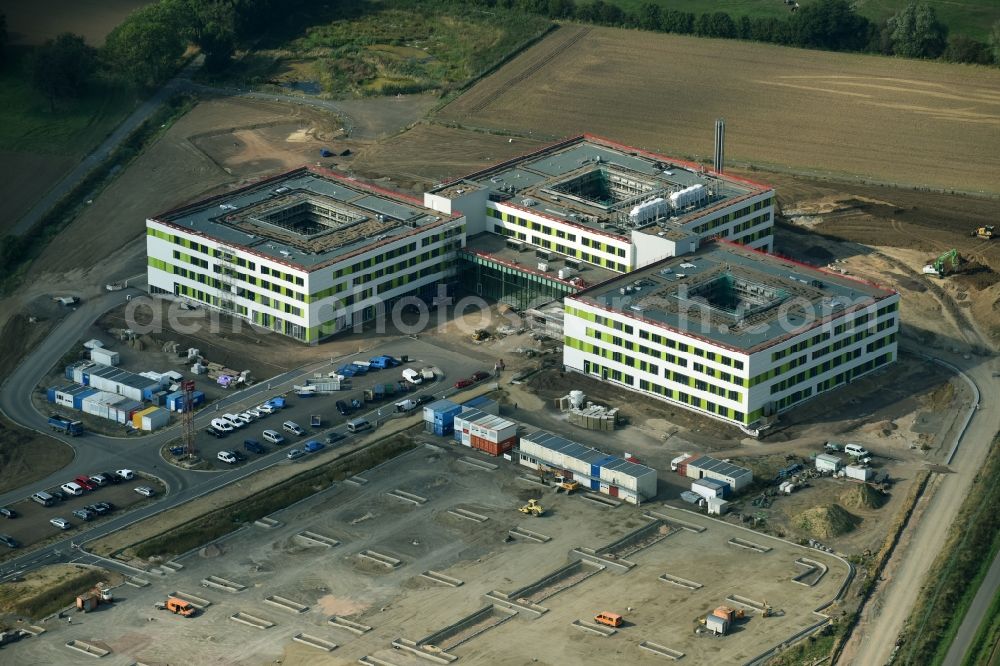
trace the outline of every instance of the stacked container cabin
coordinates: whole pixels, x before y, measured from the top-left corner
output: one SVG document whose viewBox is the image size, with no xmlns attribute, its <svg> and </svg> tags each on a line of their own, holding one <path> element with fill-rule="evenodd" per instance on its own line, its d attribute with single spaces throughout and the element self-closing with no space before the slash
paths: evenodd
<svg viewBox="0 0 1000 666">
<path fill-rule="evenodd" d="M 455 439 L 462 444 L 485 452 L 495 456 L 499 456 L 513 449 L 517 443 L 517 424 L 501 417 L 482 411 L 474 409 L 467 409 L 454 418 Z"/>
<path fill-rule="evenodd" d="M 446 436 L 454 431 L 454 418 L 464 410 L 462 406 L 454 402 L 447 400 L 438 400 L 425 406 L 423 414 L 426 429 L 438 436 Z"/>
</svg>

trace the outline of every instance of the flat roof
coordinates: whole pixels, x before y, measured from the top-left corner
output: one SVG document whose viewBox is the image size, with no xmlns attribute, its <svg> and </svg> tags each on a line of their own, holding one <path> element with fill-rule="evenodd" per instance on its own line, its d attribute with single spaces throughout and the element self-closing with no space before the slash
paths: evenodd
<svg viewBox="0 0 1000 666">
<path fill-rule="evenodd" d="M 593 228 L 624 237 L 633 229 L 659 221 L 661 231 L 671 226 L 682 227 L 721 207 L 770 190 L 768 186 L 711 171 L 700 165 L 619 144 L 593 135 L 580 135 L 466 176 L 431 190 L 433 194 L 453 199 L 470 191 L 488 190 L 492 200 L 522 208 L 550 218 Z M 646 213 L 631 216 L 634 207 L 653 201 L 671 202 L 673 196 L 677 205 L 647 204 Z"/>
<path fill-rule="evenodd" d="M 750 469 L 742 467 L 713 458 L 709 456 L 702 456 L 688 463 L 688 467 L 693 466 L 705 470 L 709 470 L 731 478 L 738 478 L 747 474 L 753 474 Z"/>
<path fill-rule="evenodd" d="M 647 466 L 627 461 L 565 438 L 543 430 L 539 430 L 521 438 L 550 450 L 558 452 L 593 466 L 605 467 L 634 478 L 638 478 L 651 473 L 655 475 L 656 470 Z"/>
<path fill-rule="evenodd" d="M 467 238 L 467 246 L 462 250 L 492 259 L 501 263 L 548 278 L 569 283 L 569 279 L 559 279 L 558 270 L 570 267 L 567 260 L 577 267 L 572 277 L 583 281 L 583 286 L 595 285 L 621 275 L 614 271 L 569 257 L 556 251 L 538 248 L 527 243 L 488 232 L 484 232 Z M 539 263 L 547 264 L 545 272 L 538 268 Z M 539 256 L 538 252 L 546 254 L 548 258 Z"/>
<path fill-rule="evenodd" d="M 706 242 L 694 253 L 666 259 L 612 279 L 568 297 L 641 321 L 651 323 L 740 352 L 751 353 L 803 332 L 819 324 L 897 293 L 863 281 L 832 273 L 719 239 Z"/>
<path fill-rule="evenodd" d="M 451 218 L 425 207 L 419 199 L 381 188 L 334 171 L 311 166 L 304 166 L 227 193 L 180 207 L 152 218 L 158 222 L 200 235 L 224 245 L 243 250 L 296 267 L 314 269 L 385 241 L 438 225 Z"/>
</svg>

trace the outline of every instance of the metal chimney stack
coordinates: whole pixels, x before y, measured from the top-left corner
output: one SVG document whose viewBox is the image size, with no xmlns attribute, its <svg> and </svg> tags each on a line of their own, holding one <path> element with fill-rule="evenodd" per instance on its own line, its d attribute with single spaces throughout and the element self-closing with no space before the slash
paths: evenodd
<svg viewBox="0 0 1000 666">
<path fill-rule="evenodd" d="M 723 173 L 724 157 L 725 125 L 724 119 L 720 118 L 715 121 L 715 142 L 714 165 L 714 170 L 719 173 Z"/>
</svg>

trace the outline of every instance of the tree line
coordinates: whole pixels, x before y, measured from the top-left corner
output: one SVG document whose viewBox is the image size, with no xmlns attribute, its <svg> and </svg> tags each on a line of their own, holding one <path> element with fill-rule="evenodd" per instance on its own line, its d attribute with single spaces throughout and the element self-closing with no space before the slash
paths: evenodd
<svg viewBox="0 0 1000 666">
<path fill-rule="evenodd" d="M 604 0 L 585 2 L 574 0 L 473 0 L 477 5 L 513 8 L 544 15 L 554 19 L 573 20 L 601 25 L 707 37 L 748 40 L 815 49 L 873 53 L 914 58 L 939 58 L 947 61 L 980 64 L 1000 64 L 1000 20 L 993 25 L 989 42 L 984 42 L 962 35 L 948 35 L 948 29 L 937 17 L 933 7 L 918 0 L 912 2 L 881 24 L 872 21 L 856 12 L 848 0 L 822 0 L 799 7 L 786 18 L 741 16 L 736 18 L 722 11 L 698 14 L 662 8 L 658 3 L 646 2 L 632 12 Z"/>
</svg>

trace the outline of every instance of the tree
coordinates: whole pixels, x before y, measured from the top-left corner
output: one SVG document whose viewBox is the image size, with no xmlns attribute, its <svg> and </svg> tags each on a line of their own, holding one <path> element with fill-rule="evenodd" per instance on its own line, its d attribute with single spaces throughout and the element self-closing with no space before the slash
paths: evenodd
<svg viewBox="0 0 1000 666">
<path fill-rule="evenodd" d="M 169 77 L 176 68 L 178 60 L 185 50 L 185 38 L 182 33 L 184 26 L 174 4 L 161 3 L 145 7 L 134 12 L 108 35 L 104 49 L 104 56 L 112 71 L 137 86 L 145 86 L 160 83 Z"/>
<path fill-rule="evenodd" d="M 28 63 L 30 76 L 33 86 L 49 100 L 51 110 L 55 110 L 56 100 L 76 97 L 81 93 L 96 68 L 96 51 L 85 43 L 83 37 L 70 33 L 65 33 L 47 41 L 33 53 Z"/>
<path fill-rule="evenodd" d="M 663 29 L 663 16 L 661 7 L 657 4 L 651 3 L 645 3 L 638 9 L 638 27 L 644 30 L 653 31 L 659 31 Z"/>
<path fill-rule="evenodd" d="M 237 9 L 233 0 L 171 0 L 177 4 L 173 16 L 184 17 L 177 19 L 183 24 L 182 31 L 184 36 L 199 47 L 205 56 L 204 66 L 208 70 L 219 70 L 228 65 L 236 49 Z"/>
<path fill-rule="evenodd" d="M 989 38 L 989 46 L 994 63 L 1000 65 L 1000 20 L 998 20 L 992 26 Z"/>
<path fill-rule="evenodd" d="M 924 2 L 912 2 L 888 20 L 887 26 L 893 50 L 896 55 L 915 58 L 936 58 L 942 54 L 947 44 L 947 28 L 937 19 L 935 10 Z"/>
<path fill-rule="evenodd" d="M 7 44 L 9 40 L 9 35 L 7 30 L 6 15 L 0 12 L 0 67 L 2 67 L 5 62 L 6 50 Z"/>
<path fill-rule="evenodd" d="M 945 60 L 953 62 L 979 64 L 989 64 L 993 63 L 993 57 L 987 44 L 963 35 L 956 35 L 949 38 L 948 45 L 942 56 Z"/>
<path fill-rule="evenodd" d="M 791 32 L 794 43 L 806 47 L 830 50 L 860 50 L 868 45 L 870 21 L 855 12 L 850 4 L 845 0 L 824 0 L 820 2 L 804 5 L 791 19 Z"/>
</svg>

